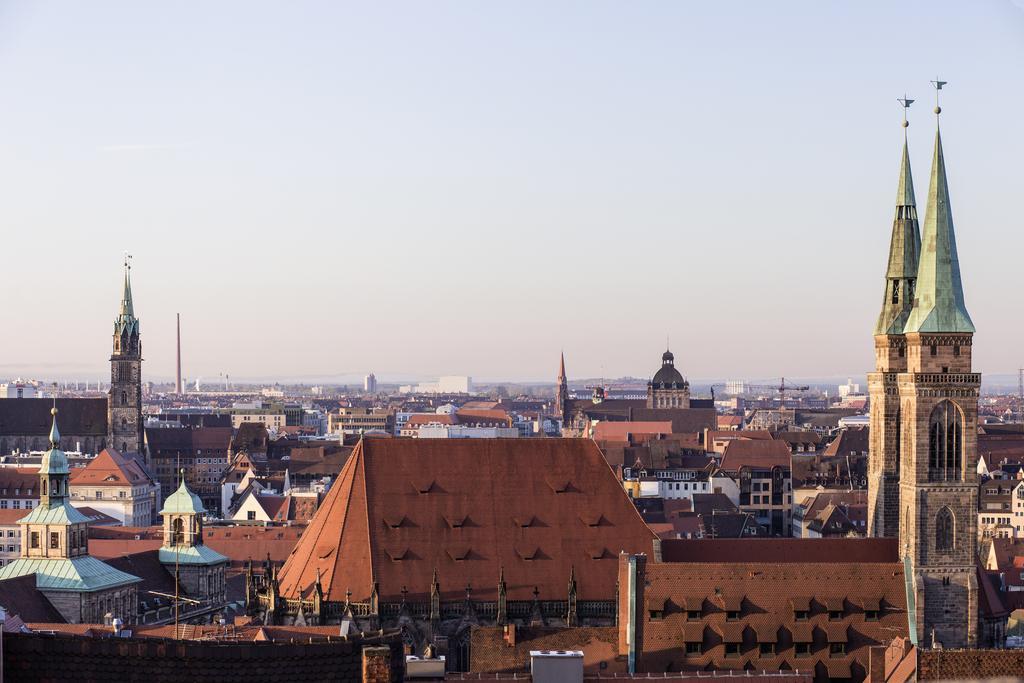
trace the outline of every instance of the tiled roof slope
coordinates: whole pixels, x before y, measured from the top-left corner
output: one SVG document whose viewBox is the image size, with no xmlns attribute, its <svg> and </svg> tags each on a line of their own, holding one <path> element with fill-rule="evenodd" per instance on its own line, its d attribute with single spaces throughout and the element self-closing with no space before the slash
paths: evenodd
<svg viewBox="0 0 1024 683">
<path fill-rule="evenodd" d="M 643 620 L 641 670 L 649 671 L 753 668 L 757 670 L 789 669 L 815 672 L 817 681 L 827 677 L 864 680 L 869 664 L 870 648 L 907 634 L 906 596 L 902 563 L 849 563 L 822 564 L 765 562 L 752 553 L 751 562 L 669 563 L 647 565 L 642 610 Z M 701 652 L 686 654 L 686 642 L 701 643 Z M 810 642 L 810 653 L 798 655 L 795 643 Z M 727 656 L 725 643 L 738 643 L 740 653 Z M 830 653 L 832 645 L 844 644 L 842 653 Z M 736 618 L 728 619 L 727 610 L 738 610 Z M 661 613 L 659 618 L 649 618 L 650 611 Z M 807 610 L 806 618 L 796 611 Z M 867 613 L 878 609 L 877 617 Z"/>
<path fill-rule="evenodd" d="M 581 600 L 611 599 L 614 595 L 618 552 L 651 553 L 653 537 L 595 444 L 584 439 L 364 440 L 359 444 L 279 575 L 281 595 L 292 599 L 313 585 L 318 567 L 327 599 L 341 602 L 350 588 L 356 601 L 368 599 L 374 581 L 379 582 L 381 599 L 397 599 L 404 585 L 413 599 L 424 600 L 430 593 L 432 572 L 437 569 L 443 599 L 463 598 L 469 583 L 475 599 L 495 599 L 499 574 L 504 567 L 508 600 L 532 600 L 535 585 L 542 598 L 562 599 L 574 566 Z"/>
<path fill-rule="evenodd" d="M 8 615 L 16 615 L 26 622 L 31 621 L 42 621 L 63 622 L 64 619 L 37 587 L 35 574 L 27 574 L 17 577 L 0 580 L 0 605 L 7 611 Z"/>
<path fill-rule="evenodd" d="M 150 483 L 150 478 L 137 460 L 123 456 L 119 451 L 109 448 L 104 450 L 98 455 L 84 468 L 76 468 L 72 471 L 71 483 L 75 485 L 102 486 L 134 486 Z"/>
<path fill-rule="evenodd" d="M 1024 650 L 919 650 L 918 677 L 919 681 L 936 680 L 972 680 L 1001 679 L 1005 680 L 1009 677 L 1024 677 Z"/>
<path fill-rule="evenodd" d="M 741 467 L 749 467 L 755 469 L 769 469 L 776 466 L 787 468 L 791 468 L 791 451 L 786 442 L 777 440 L 762 440 L 734 439 L 727 444 L 720 465 L 723 470 L 736 473 Z"/>
<path fill-rule="evenodd" d="M 897 539 L 882 538 L 830 539 L 770 538 L 766 539 L 703 539 L 699 540 L 681 539 L 661 541 L 662 556 L 663 562 L 682 563 L 707 562 L 832 563 L 849 563 L 890 564 L 899 562 Z"/>
<path fill-rule="evenodd" d="M 0 435 L 34 435 L 45 436 L 49 434 L 52 422 L 51 410 L 54 406 L 53 399 L 22 398 L 0 401 Z M 105 436 L 107 432 L 107 413 L 108 407 L 106 398 L 58 398 L 55 403 L 60 415 L 60 431 L 65 437 L 78 436 Z"/>
</svg>

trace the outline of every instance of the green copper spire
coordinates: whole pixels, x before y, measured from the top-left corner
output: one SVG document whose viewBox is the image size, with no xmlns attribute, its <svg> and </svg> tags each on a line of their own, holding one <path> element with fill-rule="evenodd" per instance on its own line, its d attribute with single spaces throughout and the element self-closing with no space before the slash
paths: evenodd
<svg viewBox="0 0 1024 683">
<path fill-rule="evenodd" d="M 920 237 L 916 204 L 907 140 L 905 136 L 899 175 L 895 214 L 892 229 L 883 305 L 875 327 L 874 335 L 902 334 L 912 307 L 920 252 Z M 904 97 L 901 101 L 905 111 L 913 101 Z M 904 116 L 904 131 L 909 124 Z"/>
<path fill-rule="evenodd" d="M 936 134 L 930 184 L 924 222 L 922 250 L 917 277 L 916 299 L 904 329 L 905 333 L 922 332 L 973 333 L 975 329 L 965 305 L 954 231 L 945 165 L 940 133 L 937 128 Z M 937 105 L 936 115 L 942 110 Z"/>
<path fill-rule="evenodd" d="M 125 331 L 139 333 L 139 322 L 134 313 L 133 300 L 132 296 L 130 275 L 131 265 L 131 256 L 127 254 L 124 265 L 125 269 L 123 293 L 120 308 L 119 314 L 115 322 L 115 330 L 118 335 L 123 334 Z"/>
</svg>

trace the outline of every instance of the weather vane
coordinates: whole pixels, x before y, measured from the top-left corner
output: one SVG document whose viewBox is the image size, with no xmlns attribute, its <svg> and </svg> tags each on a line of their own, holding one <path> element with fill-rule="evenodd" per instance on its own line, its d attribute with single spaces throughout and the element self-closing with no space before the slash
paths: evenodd
<svg viewBox="0 0 1024 683">
<path fill-rule="evenodd" d="M 131 262 L 132 256 L 129 252 L 125 251 L 124 254 L 124 265 L 126 269 L 130 270 L 131 266 Z"/>
<path fill-rule="evenodd" d="M 912 103 L 916 100 L 908 99 L 906 94 L 904 94 L 903 98 L 898 98 L 898 102 L 902 105 L 903 109 L 903 122 L 902 124 L 904 128 L 908 128 L 909 124 L 907 117 L 907 111 Z"/>
<path fill-rule="evenodd" d="M 931 82 L 934 87 L 936 91 L 936 105 L 934 111 L 937 116 L 941 113 L 941 108 L 939 105 L 939 92 L 948 82 L 940 80 L 936 76 L 936 80 L 932 81 Z"/>
</svg>

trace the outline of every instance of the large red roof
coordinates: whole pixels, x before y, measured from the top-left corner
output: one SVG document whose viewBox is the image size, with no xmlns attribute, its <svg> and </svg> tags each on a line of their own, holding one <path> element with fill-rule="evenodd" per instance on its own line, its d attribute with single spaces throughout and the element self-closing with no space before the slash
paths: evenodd
<svg viewBox="0 0 1024 683">
<path fill-rule="evenodd" d="M 443 599 L 463 598 L 468 583 L 476 599 L 495 599 L 499 574 L 504 568 L 508 600 L 531 600 L 536 585 L 542 598 L 559 599 L 565 596 L 571 569 L 575 569 L 580 600 L 613 598 L 618 552 L 651 553 L 653 537 L 593 441 L 579 439 L 367 440 L 361 441 L 278 577 L 282 596 L 293 598 L 308 591 L 319 571 L 328 600 L 343 601 L 349 589 L 355 601 L 367 600 L 375 581 L 379 583 L 381 599 L 396 599 L 405 586 L 411 599 L 424 600 L 430 591 L 432 574 L 437 569 Z"/>
</svg>

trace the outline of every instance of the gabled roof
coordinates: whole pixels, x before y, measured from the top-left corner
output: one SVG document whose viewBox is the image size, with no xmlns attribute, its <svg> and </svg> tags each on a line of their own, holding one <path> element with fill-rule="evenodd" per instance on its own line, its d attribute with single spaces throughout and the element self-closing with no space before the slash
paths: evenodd
<svg viewBox="0 0 1024 683">
<path fill-rule="evenodd" d="M 45 596 L 37 589 L 35 576 L 31 574 L 26 574 L 21 576 L 0 580 L 0 604 L 8 613 L 8 619 L 12 615 L 16 615 L 26 622 L 31 621 L 62 622 L 66 621 Z"/>
<path fill-rule="evenodd" d="M 777 466 L 787 469 L 791 467 L 791 451 L 786 442 L 775 440 L 764 441 L 760 440 L 734 439 L 727 444 L 720 465 L 721 469 L 730 472 L 737 472 L 742 467 L 748 467 L 754 469 L 770 469 Z"/>
<path fill-rule="evenodd" d="M 71 473 L 71 484 L 75 486 L 134 486 L 153 483 L 150 478 L 139 462 L 132 458 L 123 456 L 119 451 L 108 447 L 99 454 L 84 468 L 75 468 Z"/>
<path fill-rule="evenodd" d="M 374 581 L 379 582 L 381 599 L 397 597 L 404 585 L 413 600 L 429 596 L 432 572 L 437 569 L 443 598 L 463 597 L 467 583 L 479 599 L 494 599 L 500 571 L 504 568 L 509 600 L 532 600 L 535 585 L 543 598 L 564 599 L 570 570 L 574 567 L 581 599 L 607 599 L 614 596 L 616 569 L 614 558 L 620 550 L 651 553 L 653 537 L 594 443 L 585 439 L 555 439 L 393 440 L 363 439 L 357 447 L 279 575 L 281 595 L 289 598 L 304 593 L 316 579 L 318 569 L 328 600 L 342 601 L 350 588 L 356 601 L 368 599 Z"/>
<path fill-rule="evenodd" d="M 700 560 L 677 562 L 647 562 L 640 595 L 646 605 L 637 605 L 644 622 L 638 633 L 640 660 L 647 671 L 711 668 L 724 669 L 741 668 L 748 657 L 759 657 L 757 668 L 777 672 L 784 664 L 804 671 L 820 664 L 847 676 L 852 664 L 858 668 L 863 679 L 870 660 L 870 647 L 908 632 L 903 566 L 896 558 L 895 543 L 889 562 L 842 561 L 841 546 L 833 546 L 838 561 L 825 560 L 826 552 L 821 552 L 821 562 L 806 563 L 794 558 L 779 561 L 758 551 L 774 541 L 763 539 L 736 540 L 662 541 L 663 550 L 670 545 L 719 546 L 725 544 L 747 548 L 746 558 L 735 561 Z M 793 642 L 815 642 L 811 656 L 796 658 Z M 743 642 L 742 657 L 729 657 L 724 646 L 728 642 Z M 682 639 L 704 643 L 699 653 L 686 654 Z M 862 613 L 877 603 L 881 609 L 875 620 L 867 620 Z M 757 654 L 758 643 L 776 643 L 773 653 Z M 667 606 L 657 620 L 647 617 L 654 604 Z M 795 610 L 806 605 L 810 609 L 805 621 L 795 621 Z M 845 652 L 832 654 L 826 643 L 844 643 Z M 843 612 L 837 621 L 828 611 L 835 605 Z M 699 618 L 691 619 L 687 612 L 691 605 L 700 611 Z M 803 545 L 800 539 L 787 539 L 795 545 Z M 834 542 L 812 539 L 809 544 Z"/>
</svg>

